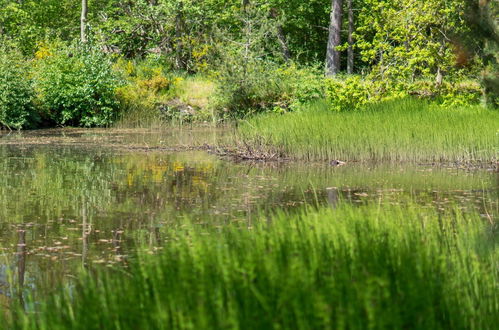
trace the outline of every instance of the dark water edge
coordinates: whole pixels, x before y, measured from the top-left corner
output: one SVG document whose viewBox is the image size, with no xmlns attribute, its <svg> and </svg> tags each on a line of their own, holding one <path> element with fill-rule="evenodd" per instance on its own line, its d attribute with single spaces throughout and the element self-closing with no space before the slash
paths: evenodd
<svg viewBox="0 0 499 330">
<path fill-rule="evenodd" d="M 206 226 L 222 226 L 232 221 L 250 227 L 254 220 L 278 209 L 299 210 L 304 205 L 329 205 L 334 208 L 340 203 L 351 203 L 360 207 L 373 203 L 401 203 L 414 200 L 423 208 L 478 210 L 486 222 L 498 215 L 498 174 L 489 170 L 426 165 L 394 164 L 351 164 L 335 167 L 320 163 L 312 164 L 300 162 L 232 162 L 199 150 L 204 145 L 214 145 L 226 138 L 226 129 L 172 129 L 163 130 L 92 130 L 68 129 L 5 133 L 0 136 L 0 305 L 9 306 L 11 299 L 22 299 L 25 294 L 46 295 L 54 288 L 64 283 L 69 285 L 82 268 L 93 269 L 125 267 L 139 247 L 154 253 L 162 248 L 168 227 L 186 220 Z"/>
</svg>

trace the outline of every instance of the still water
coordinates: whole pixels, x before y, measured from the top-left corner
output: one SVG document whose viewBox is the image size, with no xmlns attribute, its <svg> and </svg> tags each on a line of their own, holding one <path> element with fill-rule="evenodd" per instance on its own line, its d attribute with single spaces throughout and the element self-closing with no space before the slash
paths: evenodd
<svg viewBox="0 0 499 330">
<path fill-rule="evenodd" d="M 204 145 L 214 145 L 226 138 L 226 131 L 207 129 L 149 131 L 127 130 L 86 130 L 65 129 L 6 134 L 0 136 L 0 305 L 8 306 L 12 299 L 21 299 L 28 294 L 38 296 L 49 294 L 54 287 L 71 282 L 81 269 L 118 268 L 124 269 L 138 248 L 154 254 L 164 246 L 164 231 L 169 226 L 186 220 L 203 225 L 220 226 L 234 221 L 250 228 L 254 220 L 278 208 L 296 212 L 305 204 L 314 206 L 324 204 L 337 207 L 339 203 L 352 203 L 361 207 L 367 203 L 403 203 L 409 200 L 416 201 L 421 207 L 475 209 L 481 213 L 485 221 L 492 219 L 498 213 L 498 176 L 492 169 L 466 169 L 454 167 L 392 164 L 350 164 L 340 167 L 332 167 L 325 163 L 248 163 L 219 158 L 202 150 Z"/>
</svg>

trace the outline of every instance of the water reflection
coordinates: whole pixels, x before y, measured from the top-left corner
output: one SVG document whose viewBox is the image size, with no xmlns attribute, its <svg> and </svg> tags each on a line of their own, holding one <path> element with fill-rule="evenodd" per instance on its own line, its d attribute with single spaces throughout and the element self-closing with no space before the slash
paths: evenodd
<svg viewBox="0 0 499 330">
<path fill-rule="evenodd" d="M 111 135 L 108 131 L 65 130 L 24 133 L 3 138 L 0 144 L 0 244 L 3 250 L 0 271 L 0 304 L 5 305 L 15 296 L 23 302 L 23 292 L 45 294 L 62 283 L 69 283 L 81 268 L 123 267 L 139 246 L 145 246 L 152 252 L 159 250 L 165 241 L 165 229 L 187 217 L 192 221 L 205 225 L 221 226 L 229 222 L 236 222 L 251 227 L 257 217 L 278 207 L 297 211 L 304 203 L 317 204 L 329 203 L 333 208 L 345 202 L 361 205 L 373 202 L 401 203 L 408 199 L 414 200 L 427 207 L 445 208 L 457 204 L 464 210 L 471 208 L 478 209 L 486 219 L 497 215 L 497 174 L 484 170 L 470 171 L 450 168 L 392 165 L 350 165 L 342 167 L 332 167 L 325 164 L 277 163 L 231 163 L 200 151 L 166 152 L 167 148 L 178 144 L 182 138 L 201 145 L 219 138 L 220 132 L 185 132 L 181 133 L 123 132 Z"/>
</svg>

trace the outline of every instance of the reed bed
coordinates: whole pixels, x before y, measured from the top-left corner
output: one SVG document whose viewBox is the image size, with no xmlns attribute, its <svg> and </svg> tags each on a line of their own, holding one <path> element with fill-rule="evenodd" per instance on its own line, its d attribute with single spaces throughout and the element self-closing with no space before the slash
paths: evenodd
<svg viewBox="0 0 499 330">
<path fill-rule="evenodd" d="M 493 329 L 499 323 L 499 251 L 497 247 L 497 224 L 476 214 L 465 214 L 458 210 L 442 211 L 409 204 L 405 206 L 380 204 L 358 207 L 343 205 L 334 210 L 330 208 L 309 209 L 292 215 L 281 212 L 253 223 L 237 222 L 218 228 L 194 223 L 172 226 L 167 244 L 159 255 L 151 256 L 143 254 L 125 271 L 109 271 L 96 276 L 82 276 L 77 285 L 61 290 L 46 300 L 38 303 L 37 313 L 19 311 L 11 320 L 13 329 L 324 329 L 373 329 L 386 328 L 445 329 Z"/>
<path fill-rule="evenodd" d="M 418 99 L 399 99 L 368 106 L 359 111 L 343 112 L 334 112 L 329 110 L 329 105 L 325 102 L 320 102 L 310 105 L 301 111 L 282 115 L 276 114 L 261 115 L 243 122 L 240 126 L 238 138 L 253 150 L 304 160 L 388 161 L 431 162 L 493 162 L 498 160 L 499 136 L 499 111 L 480 107 L 452 108 L 440 108 Z"/>
</svg>

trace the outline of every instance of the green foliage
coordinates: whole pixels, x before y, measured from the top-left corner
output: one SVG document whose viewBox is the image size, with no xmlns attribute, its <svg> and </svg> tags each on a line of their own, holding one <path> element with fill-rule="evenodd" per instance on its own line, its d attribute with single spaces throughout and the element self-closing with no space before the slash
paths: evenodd
<svg viewBox="0 0 499 330">
<path fill-rule="evenodd" d="M 436 103 L 444 107 L 465 106 L 470 106 L 479 104 L 482 97 L 482 90 L 478 81 L 474 80 L 467 80 L 463 77 L 463 81 L 444 82 L 440 85 L 435 84 L 435 82 L 426 80 L 420 80 L 413 83 L 403 84 L 399 87 L 399 90 L 407 93 L 432 100 Z"/>
<path fill-rule="evenodd" d="M 29 73 L 27 63 L 16 50 L 10 49 L 6 47 L 0 47 L 0 125 L 9 128 L 20 129 L 33 124 L 34 111 L 33 102 L 34 95 L 32 85 L 32 80 Z"/>
<path fill-rule="evenodd" d="M 398 82 L 387 80 L 374 80 L 357 75 L 341 76 L 334 78 L 329 78 L 325 80 L 326 99 L 330 103 L 332 110 L 341 111 L 357 110 L 368 104 L 374 104 L 378 102 L 401 98 L 409 96 L 414 96 L 431 101 L 443 107 L 470 106 L 479 104 L 482 95 L 482 91 L 478 82 L 473 80 L 464 80 L 460 82 L 455 81 L 438 84 L 431 80 L 419 80 L 412 82 Z"/>
<path fill-rule="evenodd" d="M 332 109 L 337 111 L 344 110 L 357 110 L 369 102 L 373 101 L 379 97 L 379 95 L 374 95 L 374 89 L 373 85 L 370 81 L 362 79 L 360 76 L 346 76 L 348 77 L 334 78 L 330 78 L 326 80 L 326 95 L 327 99 L 331 104 Z"/>
<path fill-rule="evenodd" d="M 40 37 L 41 31 L 31 24 L 31 18 L 28 11 L 23 6 L 21 3 L 12 1 L 1 0 L 0 3 L 0 22 L 0 36 L 8 37 L 15 40 L 22 50 L 26 53 L 32 52 L 35 47 L 36 39 Z"/>
<path fill-rule="evenodd" d="M 499 279 L 497 250 L 495 246 L 494 227 L 477 214 L 464 214 L 458 209 L 445 212 L 413 206 L 390 206 L 380 201 L 379 205 L 359 207 L 341 206 L 334 210 L 327 208 L 290 215 L 282 212 L 255 222 L 248 228 L 245 224 L 231 223 L 218 228 L 197 224 L 170 225 L 167 244 L 158 256 L 141 255 L 126 271 L 104 273 L 97 279 L 87 276 L 81 277 L 74 288 L 61 290 L 39 303 L 40 313 L 19 312 L 13 318 L 13 329 L 235 329 L 290 329 L 397 328 L 436 329 L 461 328 L 492 329 L 497 324 L 498 296 L 494 294 Z"/>
<path fill-rule="evenodd" d="M 272 110 L 280 112 L 294 109 L 306 102 L 322 98 L 324 93 L 322 73 L 312 66 L 305 67 L 289 62 L 284 64 L 280 60 L 280 50 L 269 42 L 274 36 L 279 22 L 267 19 L 268 12 L 264 8 L 253 5 L 246 8 L 238 18 L 242 33 L 234 33 L 233 38 L 219 47 L 219 63 L 216 67 L 215 77 L 218 81 L 217 106 L 221 111 L 221 117 L 242 117 L 267 110 Z"/>
<path fill-rule="evenodd" d="M 117 76 L 112 69 L 112 64 L 109 58 L 96 47 L 78 45 L 55 50 L 53 54 L 36 61 L 36 87 L 46 116 L 58 125 L 68 125 L 89 127 L 94 126 L 108 126 L 115 120 L 119 105 L 115 96 L 115 91 L 121 84 Z"/>
<path fill-rule="evenodd" d="M 277 64 L 264 60 L 245 60 L 243 66 L 237 65 L 240 54 L 237 52 L 230 55 L 230 59 L 226 58 L 223 63 L 224 67 L 219 70 L 218 81 L 219 79 L 218 102 L 222 117 L 242 117 L 254 113 L 273 108 L 279 101 L 282 94 L 281 83 L 275 74 L 277 68 Z"/>
<path fill-rule="evenodd" d="M 50 38 L 61 38 L 68 40 L 78 34 L 78 30 L 73 27 L 78 25 L 79 9 L 80 3 L 72 1 L 48 0 L 26 1 L 0 0 L 0 34 L 15 40 L 24 55 L 32 56 L 36 50 L 38 41 Z"/>
<path fill-rule="evenodd" d="M 222 109 L 222 117 L 240 117 L 271 108 L 273 104 L 279 101 L 279 97 L 282 93 L 282 87 L 275 73 L 279 65 L 270 54 L 274 53 L 267 48 L 267 41 L 273 30 L 272 22 L 262 19 L 263 12 L 257 6 L 249 5 L 237 18 L 237 24 L 243 33 L 229 33 L 230 39 L 218 47 L 219 63 L 216 69 L 216 76 L 219 81 L 218 107 Z"/>
<path fill-rule="evenodd" d="M 477 2 L 478 1 L 467 0 L 466 20 L 471 30 L 464 40 L 467 48 L 472 50 L 479 54 L 483 62 L 482 81 L 486 106 L 487 105 L 491 107 L 499 108 L 499 26 L 497 18 L 499 15 L 499 5 L 497 1 L 486 0 Z"/>
<path fill-rule="evenodd" d="M 326 98 L 336 110 L 359 109 L 363 105 L 413 94 L 431 99 L 444 106 L 478 104 L 480 92 L 488 105 L 496 105 L 499 84 L 497 78 L 497 24 L 493 19 L 498 7 L 492 1 L 452 0 L 429 0 L 424 2 L 399 0 L 353 0 L 355 71 L 359 76 L 341 76 L 328 81 L 323 78 L 319 63 L 324 62 L 331 5 L 329 1 L 267 0 L 205 0 L 136 0 L 132 1 L 98 0 L 91 3 L 88 19 L 93 38 L 106 53 L 118 54 L 129 60 L 141 62 L 144 70 L 160 68 L 165 79 L 152 77 L 155 73 L 135 72 L 143 81 L 127 79 L 130 89 L 118 92 L 123 113 L 131 109 L 137 119 L 141 116 L 139 108 L 146 109 L 144 117 L 176 118 L 182 112 L 196 112 L 200 118 L 238 118 L 264 111 L 284 112 L 298 109 L 307 102 Z M 47 65 L 36 65 L 35 71 L 44 66 L 49 79 L 57 79 L 57 75 L 51 75 L 49 67 L 59 67 L 56 71 L 66 71 L 69 85 L 86 84 L 76 79 L 82 52 L 76 50 L 74 58 L 68 59 L 63 55 L 67 50 L 53 48 L 45 55 L 46 45 L 61 39 L 63 43 L 72 42 L 78 37 L 80 3 L 67 0 L 16 1 L 0 0 L 0 35 L 14 41 L 26 57 L 42 58 L 40 63 L 55 62 Z M 59 125 L 67 124 L 89 126 L 110 124 L 116 107 L 108 94 L 100 105 L 81 95 L 92 92 L 67 90 L 71 95 L 57 95 L 57 91 L 64 90 L 53 84 L 43 82 L 46 78 L 43 74 L 35 76 L 40 79 L 39 97 L 46 116 Z M 199 109 L 175 95 L 169 95 L 176 101 L 168 103 L 164 94 L 175 94 L 170 84 L 174 76 L 183 76 L 187 73 L 210 77 L 211 86 L 217 85 L 216 95 L 210 98 L 207 109 Z M 87 62 L 92 63 L 82 75 L 98 75 L 97 71 L 109 72 L 107 59 L 101 61 L 94 56 L 100 51 L 93 51 Z M 102 114 L 75 114 L 83 111 L 83 106 Z M 479 92 L 475 82 L 481 78 L 483 91 Z M 134 92 L 136 87 L 151 95 Z M 348 46 L 345 42 L 340 48 L 344 53 Z M 345 9 L 344 26 L 348 22 Z M 344 28 L 343 41 L 348 39 Z M 139 84 L 153 84 L 149 86 L 135 86 Z"/>
<path fill-rule="evenodd" d="M 163 105 L 167 103 L 169 99 L 169 92 L 176 82 L 176 79 L 167 78 L 161 65 L 153 61 L 142 61 L 136 62 L 120 58 L 114 66 L 114 70 L 118 73 L 126 83 L 122 86 L 116 89 L 116 95 L 120 105 L 120 117 L 117 125 L 127 127 L 149 127 L 162 124 L 165 119 L 161 111 Z"/>
<path fill-rule="evenodd" d="M 239 127 L 240 139 L 264 154 L 270 153 L 298 159 L 311 160 L 384 161 L 441 162 L 459 162 L 478 161 L 491 162 L 497 159 L 497 126 L 499 115 L 497 111 L 481 109 L 480 107 L 438 107 L 423 101 L 411 98 L 398 99 L 364 106 L 358 111 L 332 112 L 330 103 L 324 102 L 309 105 L 302 111 L 281 115 L 271 114 L 258 116 L 242 123 Z"/>
<path fill-rule="evenodd" d="M 399 0 L 363 0 L 358 14 L 355 35 L 356 42 L 355 47 L 360 51 L 361 59 L 372 67 L 373 74 L 381 78 L 402 79 L 412 79 L 420 77 L 434 77 L 439 69 L 444 72 L 449 74 L 458 69 L 455 50 L 458 46 L 450 38 L 457 34 L 466 32 L 467 28 L 463 23 L 465 7 L 465 0 L 448 1 L 432 0 L 422 2 Z M 469 65 L 464 62 L 458 65 Z"/>
<path fill-rule="evenodd" d="M 282 110 L 288 110 L 295 111 L 305 104 L 325 98 L 325 79 L 320 69 L 313 66 L 299 66 L 293 63 L 288 63 L 278 68 L 274 73 L 283 91 L 278 106 Z"/>
<path fill-rule="evenodd" d="M 229 61 L 223 62 L 228 66 L 220 69 L 218 74 L 219 86 L 217 95 L 218 101 L 217 107 L 223 109 L 221 116 L 242 117 L 264 111 L 284 112 L 297 110 L 304 104 L 325 98 L 325 80 L 320 70 L 313 67 L 301 67 L 292 63 L 280 65 L 270 61 L 261 60 L 252 62 L 245 69 L 234 65 L 230 65 Z M 233 56 L 235 62 L 237 56 Z"/>
</svg>

